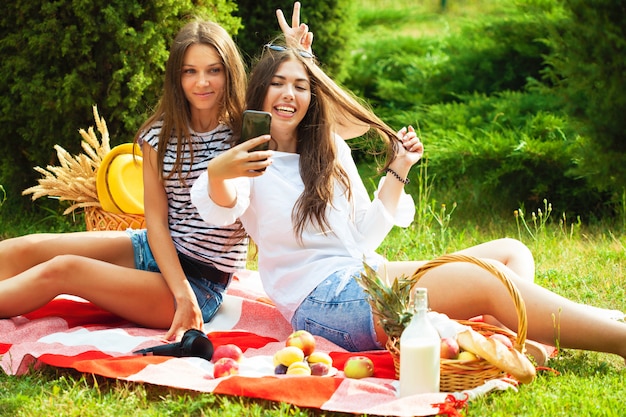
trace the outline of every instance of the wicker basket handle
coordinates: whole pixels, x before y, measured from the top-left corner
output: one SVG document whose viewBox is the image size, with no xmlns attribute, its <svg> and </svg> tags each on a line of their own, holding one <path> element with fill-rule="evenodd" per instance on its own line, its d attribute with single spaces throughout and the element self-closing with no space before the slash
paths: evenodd
<svg viewBox="0 0 626 417">
<path fill-rule="evenodd" d="M 425 273 L 434 268 L 447 263 L 456 262 L 465 262 L 474 264 L 486 270 L 499 279 L 502 284 L 506 287 L 514 303 L 517 312 L 518 320 L 518 327 L 516 339 L 514 347 L 518 352 L 523 352 L 527 334 L 527 317 L 525 304 L 518 289 L 510 279 L 501 271 L 490 264 L 478 258 L 466 255 L 456 254 L 447 254 L 430 261 L 418 268 L 411 278 L 414 282 L 413 286 L 415 286 Z"/>
</svg>

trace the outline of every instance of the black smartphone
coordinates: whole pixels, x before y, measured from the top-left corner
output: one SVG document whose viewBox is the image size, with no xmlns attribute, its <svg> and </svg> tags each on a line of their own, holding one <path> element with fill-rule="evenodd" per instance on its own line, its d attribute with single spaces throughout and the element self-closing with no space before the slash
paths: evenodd
<svg viewBox="0 0 626 417">
<path fill-rule="evenodd" d="M 241 134 L 241 137 L 238 143 L 242 143 L 250 139 L 258 137 L 262 135 L 270 134 L 271 118 L 271 113 L 263 111 L 245 110 L 243 114 L 243 122 Z M 250 150 L 251 151 L 265 150 L 269 149 L 269 142 L 266 142 Z"/>
</svg>

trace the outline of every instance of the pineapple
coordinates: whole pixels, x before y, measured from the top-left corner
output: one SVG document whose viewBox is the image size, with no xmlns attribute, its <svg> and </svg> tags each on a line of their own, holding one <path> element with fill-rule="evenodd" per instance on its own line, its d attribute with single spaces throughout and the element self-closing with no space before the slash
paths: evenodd
<svg viewBox="0 0 626 417">
<path fill-rule="evenodd" d="M 373 310 L 385 332 L 390 339 L 399 339 L 403 330 L 409 323 L 413 314 L 411 304 L 411 290 L 415 281 L 403 275 L 394 279 L 391 285 L 388 284 L 379 277 L 376 271 L 364 262 L 364 272 L 356 279 L 369 296 L 370 304 Z"/>
</svg>

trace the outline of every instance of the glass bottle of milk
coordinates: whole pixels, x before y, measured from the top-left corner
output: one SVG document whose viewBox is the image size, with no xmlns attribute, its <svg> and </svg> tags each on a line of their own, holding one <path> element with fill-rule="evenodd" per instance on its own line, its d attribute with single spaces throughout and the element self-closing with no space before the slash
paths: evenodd
<svg viewBox="0 0 626 417">
<path fill-rule="evenodd" d="M 400 342 L 400 362 L 399 381 L 401 397 L 417 394 L 439 392 L 440 380 L 440 336 L 427 317 L 428 305 L 427 288 L 414 288 L 413 301 L 413 315 L 410 322 L 401 335 Z"/>
</svg>

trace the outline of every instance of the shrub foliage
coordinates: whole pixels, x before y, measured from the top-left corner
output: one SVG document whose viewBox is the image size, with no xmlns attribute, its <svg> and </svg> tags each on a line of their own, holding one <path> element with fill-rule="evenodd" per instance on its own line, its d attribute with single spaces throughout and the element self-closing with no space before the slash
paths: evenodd
<svg viewBox="0 0 626 417">
<path fill-rule="evenodd" d="M 621 7 L 608 0 L 593 13 L 594 25 L 578 32 L 575 25 L 583 22 L 583 17 L 595 4 L 572 0 L 562 1 L 583 15 L 575 19 L 564 13 L 562 4 L 544 0 L 516 1 L 516 8 L 506 15 L 474 20 L 448 36 L 424 36 L 417 38 L 401 35 L 378 39 L 364 37 L 353 56 L 353 67 L 345 84 L 368 100 L 385 121 L 396 128 L 409 124 L 418 125 L 427 147 L 429 168 L 436 189 L 444 189 L 460 203 L 482 212 L 488 210 L 494 214 L 510 213 L 521 205 L 533 210 L 546 198 L 569 215 L 582 215 L 587 219 L 612 213 L 612 208 L 606 203 L 613 191 L 619 194 L 620 188 L 602 187 L 589 176 L 591 166 L 595 174 L 618 175 L 624 180 L 624 169 L 615 167 L 624 157 L 620 147 L 625 147 L 623 123 L 624 97 L 615 92 L 624 91 L 624 58 L 618 51 L 623 50 L 625 25 L 614 27 L 620 19 L 618 10 L 612 10 L 613 17 L 602 20 L 610 2 L 615 9 Z M 598 152 L 589 152 L 591 142 L 603 138 L 597 133 L 616 133 Z M 579 63 L 566 71 L 560 72 L 573 59 Z M 611 34 L 611 41 L 603 44 L 600 35 Z M 369 26 L 377 17 L 363 19 Z M 602 91 L 593 90 L 594 86 L 604 86 Z M 585 134 L 594 130 L 593 140 Z M 592 122 L 580 115 L 595 117 Z M 562 97 L 570 104 L 564 107 Z"/>
<path fill-rule="evenodd" d="M 306 23 L 314 34 L 314 52 L 320 63 L 329 74 L 339 79 L 344 76 L 346 56 L 356 24 L 353 18 L 355 2 L 348 0 L 320 0 L 313 2 L 304 2 L 301 11 L 301 22 Z M 257 0 L 239 0 L 237 13 L 241 18 L 243 26 L 235 38 L 245 57 L 251 62 L 258 56 L 261 50 L 261 46 L 275 39 L 280 33 L 273 10 L 281 9 L 290 24 L 294 1 L 290 0 L 268 0 L 261 2 Z"/>
<path fill-rule="evenodd" d="M 392 126 L 416 125 L 427 146 L 429 168 L 436 190 L 442 189 L 456 199 L 493 212 L 508 213 L 522 205 L 532 211 L 547 198 L 558 210 L 587 219 L 612 212 L 626 193 L 625 79 L 626 11 L 621 1 L 543 0 L 521 0 L 507 4 L 502 13 L 466 22 L 456 30 L 413 36 L 414 19 L 437 20 L 422 6 L 366 11 L 350 0 L 328 0 L 303 5 L 302 21 L 308 23 L 315 34 L 314 51 L 327 71 L 374 107 L 377 113 Z M 7 205 L 16 201 L 21 191 L 36 182 L 33 166 L 54 163 L 53 144 L 58 143 L 71 152 L 79 148 L 77 129 L 91 125 L 91 105 L 97 104 L 108 124 L 114 141 L 128 141 L 158 97 L 169 41 L 187 15 L 200 12 L 220 22 L 232 33 L 248 59 L 258 55 L 261 46 L 279 34 L 273 10 L 281 7 L 290 22 L 293 1 L 273 0 L 263 3 L 241 0 L 236 7 L 233 0 L 163 0 L 156 2 L 87 0 L 15 1 L 5 8 L 0 23 L 0 181 L 7 191 Z M 378 36 L 377 25 L 394 26 L 390 36 Z M 367 149 L 377 146 L 364 139 L 350 144 Z M 358 161 L 365 161 L 365 152 L 355 151 Z M 394 30 L 404 24 L 412 30 Z"/>
<path fill-rule="evenodd" d="M 240 28 L 239 19 L 231 15 L 236 6 L 231 0 L 162 0 L 155 2 L 132 0 L 15 0 L 5 6 L 0 17 L 0 153 L 0 184 L 4 184 L 9 198 L 7 203 L 28 202 L 27 197 L 20 198 L 21 191 L 34 184 L 37 176 L 32 167 L 56 163 L 53 145 L 59 144 L 70 152 L 80 152 L 78 129 L 93 126 L 91 108 L 95 103 L 107 121 L 113 144 L 132 140 L 134 133 L 159 98 L 170 41 L 187 18 L 196 15 L 216 20 L 233 34 Z"/>
<path fill-rule="evenodd" d="M 549 42 L 553 50 L 548 60 L 553 70 L 547 73 L 557 82 L 556 92 L 561 98 L 565 109 L 582 133 L 575 155 L 578 164 L 576 172 L 600 188 L 621 196 L 626 186 L 626 74 L 626 6 L 623 1 L 599 0 L 591 2 L 579 0 L 562 0 L 565 15 L 558 25 L 553 25 Z"/>
</svg>

